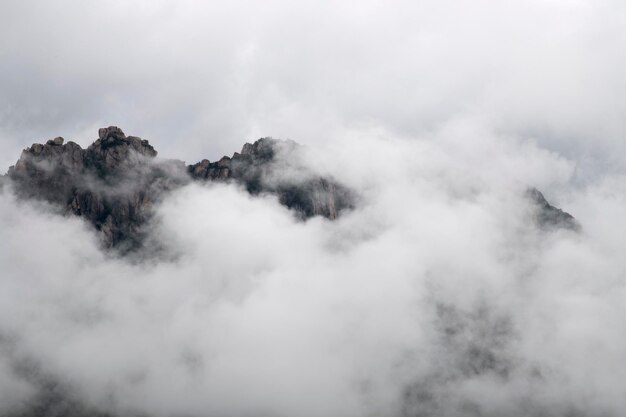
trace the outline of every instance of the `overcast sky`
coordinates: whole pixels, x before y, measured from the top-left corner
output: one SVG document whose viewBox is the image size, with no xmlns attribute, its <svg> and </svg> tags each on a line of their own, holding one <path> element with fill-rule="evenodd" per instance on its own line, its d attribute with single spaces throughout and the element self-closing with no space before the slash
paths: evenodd
<svg viewBox="0 0 626 417">
<path fill-rule="evenodd" d="M 23 146 L 60 135 L 86 146 L 95 139 L 98 127 L 117 124 L 128 133 L 149 139 L 163 155 L 194 162 L 205 157 L 214 160 L 239 149 L 243 143 L 263 136 L 286 138 L 309 144 L 333 140 L 350 132 L 374 131 L 417 139 L 456 120 L 472 119 L 505 136 L 528 138 L 577 160 L 583 167 L 600 158 L 603 165 L 626 151 L 626 105 L 623 99 L 626 93 L 626 3 L 618 0 L 456 0 L 383 0 L 294 2 L 285 0 L 253 1 L 55 1 L 7 0 L 0 3 L 0 161 L 6 166 L 15 162 Z"/>
</svg>

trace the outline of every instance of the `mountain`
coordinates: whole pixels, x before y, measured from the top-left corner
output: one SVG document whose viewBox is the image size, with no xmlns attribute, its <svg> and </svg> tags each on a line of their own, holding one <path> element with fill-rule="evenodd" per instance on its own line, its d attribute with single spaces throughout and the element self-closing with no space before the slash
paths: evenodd
<svg viewBox="0 0 626 417">
<path fill-rule="evenodd" d="M 294 142 L 265 138 L 244 145 L 241 151 L 212 162 L 206 159 L 190 165 L 178 160 L 157 159 L 157 152 L 147 141 L 135 136 L 126 136 L 119 127 L 99 128 L 98 139 L 85 149 L 71 141 L 66 143 L 60 136 L 41 144 L 36 143 L 24 150 L 16 164 L 8 169 L 7 177 L 19 197 L 47 201 L 61 213 L 80 216 L 90 223 L 98 232 L 105 247 L 114 248 L 123 253 L 141 248 L 144 243 L 155 204 L 163 198 L 164 194 L 192 182 L 230 182 L 240 185 L 253 195 L 268 194 L 275 195 L 279 202 L 293 211 L 294 215 L 303 220 L 316 216 L 336 219 L 342 212 L 355 208 L 358 194 L 332 178 L 319 175 L 307 168 L 300 158 L 301 145 Z M 536 207 L 536 224 L 545 229 L 563 228 L 579 231 L 580 226 L 571 215 L 551 205 L 537 189 L 531 188 L 526 194 Z"/>
<path fill-rule="evenodd" d="M 333 220 L 342 212 L 354 206 L 355 194 L 333 179 L 316 175 L 308 170 L 297 156 L 301 146 L 291 141 L 281 141 L 263 137 L 252 144 L 246 143 L 241 151 L 230 157 L 225 156 L 215 163 L 205 159 L 187 167 L 183 161 L 157 159 L 157 152 L 146 139 L 127 135 L 117 126 L 99 129 L 99 138 L 86 149 L 71 141 L 66 143 L 62 137 L 55 138 L 44 144 L 34 144 L 23 151 L 15 166 L 10 167 L 7 175 L 17 195 L 23 198 L 44 200 L 56 207 L 59 212 L 83 217 L 98 231 L 105 246 L 125 252 L 140 248 L 147 233 L 146 226 L 152 217 L 154 205 L 168 192 L 194 181 L 203 182 L 233 182 L 242 186 L 252 195 L 273 194 L 301 220 L 320 215 Z"/>
<path fill-rule="evenodd" d="M 535 220 L 539 226 L 545 229 L 554 229 L 563 228 L 578 232 L 582 229 L 580 225 L 572 215 L 562 210 L 551 205 L 540 191 L 535 188 L 531 188 L 527 190 L 526 195 L 534 204 L 536 209 L 535 214 Z"/>
<path fill-rule="evenodd" d="M 183 161 L 159 159 L 156 151 L 146 140 L 124 134 L 120 128 L 112 127 L 99 129 L 99 138 L 85 149 L 73 142 L 58 137 L 25 149 L 17 162 L 0 181 L 8 184 L 20 198 L 46 201 L 61 214 L 81 216 L 98 232 L 104 245 L 124 254 L 141 249 L 145 243 L 155 207 L 169 192 L 193 182 L 203 183 L 220 182 L 236 184 L 252 195 L 271 194 L 301 221 L 320 215 L 333 221 L 349 210 L 358 209 L 358 194 L 336 180 L 311 171 L 301 159 L 302 146 L 294 142 L 265 138 L 244 145 L 241 151 L 212 162 L 205 159 L 187 166 Z M 405 415 L 437 415 L 439 405 L 436 388 L 465 378 L 492 377 L 506 379 L 514 370 L 514 358 L 509 357 L 505 348 L 515 339 L 510 320 L 484 308 L 467 314 L 451 305 L 441 303 L 436 305 L 437 327 L 443 358 L 453 365 L 453 372 L 442 371 L 433 373 L 428 381 L 419 381 L 407 387 L 405 393 Z M 16 374 L 35 388 L 37 394 L 21 409 L 6 417 L 65 416 L 109 416 L 113 414 L 91 408 L 71 386 L 36 362 L 20 360 L 15 367 Z M 558 229 L 581 230 L 574 216 L 550 204 L 539 190 L 530 187 L 525 196 L 534 208 L 534 222 L 540 230 L 547 232 Z"/>
</svg>

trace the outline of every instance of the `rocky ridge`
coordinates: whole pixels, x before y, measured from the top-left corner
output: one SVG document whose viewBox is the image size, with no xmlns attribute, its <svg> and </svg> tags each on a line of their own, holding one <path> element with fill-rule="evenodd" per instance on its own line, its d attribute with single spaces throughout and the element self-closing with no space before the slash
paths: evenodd
<svg viewBox="0 0 626 417">
<path fill-rule="evenodd" d="M 331 179 L 318 176 L 306 170 L 305 165 L 297 159 L 299 145 L 292 141 L 281 141 L 269 138 L 262 138 L 251 144 L 246 142 L 240 153 L 235 152 L 232 157 L 223 156 L 219 161 L 212 163 L 205 159 L 187 168 L 193 179 L 214 181 L 231 179 L 243 185 L 249 193 L 254 195 L 264 192 L 269 192 L 278 196 L 280 203 L 295 211 L 298 216 L 304 219 L 318 215 L 334 220 L 342 210 L 353 206 L 354 194 L 347 189 Z M 286 181 L 287 176 L 292 180 Z M 280 155 L 289 157 L 276 157 Z"/>
<path fill-rule="evenodd" d="M 265 138 L 244 145 L 241 151 L 212 162 L 206 159 L 190 165 L 178 160 L 165 160 L 156 158 L 157 152 L 146 139 L 127 135 L 117 126 L 98 129 L 98 139 L 85 149 L 71 141 L 66 143 L 60 136 L 41 144 L 36 143 L 23 151 L 21 157 L 4 178 L 0 176 L 0 185 L 9 179 L 18 197 L 43 200 L 53 205 L 59 212 L 83 217 L 98 231 L 104 246 L 117 249 L 123 253 L 141 248 L 144 243 L 154 206 L 166 192 L 180 187 L 192 181 L 207 182 L 233 182 L 243 186 L 251 195 L 274 194 L 280 203 L 292 210 L 297 217 L 303 220 L 315 216 L 336 219 L 342 212 L 355 207 L 356 193 L 333 179 L 312 173 L 299 158 L 300 145 L 294 142 Z M 551 205 L 537 189 L 531 187 L 525 196 L 535 205 L 535 224 L 546 230 L 562 228 L 578 231 L 580 226 L 573 216 Z"/>
<path fill-rule="evenodd" d="M 320 177 L 306 170 L 297 156 L 300 146 L 293 142 L 265 138 L 244 145 L 241 152 L 214 162 L 206 160 L 187 166 L 182 161 L 156 159 L 157 151 L 145 140 L 132 136 L 126 136 L 120 128 L 112 126 L 99 130 L 97 140 L 86 149 L 72 141 L 65 143 L 61 136 L 41 144 L 34 144 L 23 151 L 20 158 L 7 174 L 17 195 L 23 198 L 41 199 L 50 203 L 61 212 L 83 217 L 97 229 L 106 247 L 114 247 L 124 252 L 136 249 L 142 246 L 154 204 L 167 192 L 193 181 L 222 181 L 239 183 L 253 195 L 268 193 L 276 195 L 280 203 L 293 210 L 294 214 L 301 219 L 318 216 L 334 219 L 344 210 L 354 207 L 354 193 L 331 178 Z M 281 175 L 284 170 L 299 172 L 300 176 Z"/>
<path fill-rule="evenodd" d="M 535 220 L 538 225 L 545 229 L 568 229 L 577 232 L 581 231 L 581 226 L 575 218 L 570 214 L 558 208 L 551 205 L 540 191 L 535 188 L 531 188 L 527 190 L 526 195 L 534 204 L 535 208 Z"/>
</svg>

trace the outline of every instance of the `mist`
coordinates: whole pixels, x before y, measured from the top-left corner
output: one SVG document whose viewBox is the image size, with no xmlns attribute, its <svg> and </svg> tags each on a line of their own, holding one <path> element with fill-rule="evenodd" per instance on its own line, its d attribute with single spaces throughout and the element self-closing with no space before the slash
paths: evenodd
<svg viewBox="0 0 626 417">
<path fill-rule="evenodd" d="M 43 399 L 50 384 L 84 409 L 116 415 L 349 416 L 619 415 L 624 407 L 622 360 L 626 352 L 624 328 L 624 236 L 620 227 L 625 212 L 623 176 L 606 177 L 580 190 L 569 186 L 576 164 L 531 142 L 506 141 L 478 126 L 450 126 L 438 133 L 437 140 L 410 140 L 380 135 L 348 137 L 325 148 L 307 149 L 303 157 L 315 169 L 330 174 L 361 193 L 360 206 L 333 221 L 318 217 L 302 222 L 270 196 L 253 197 L 233 184 L 191 184 L 169 194 L 158 207 L 150 232 L 173 256 L 139 261 L 101 251 L 95 233 L 79 219 L 57 216 L 45 205 L 16 200 L 8 185 L 1 194 L 0 217 L 2 224 L 0 302 L 2 412 L 9 415 Z M 553 191 L 548 197 L 575 214 L 584 231 L 540 229 L 533 221 L 533 207 L 522 192 L 531 183 Z M 474 163 L 488 155 L 488 167 Z"/>
</svg>

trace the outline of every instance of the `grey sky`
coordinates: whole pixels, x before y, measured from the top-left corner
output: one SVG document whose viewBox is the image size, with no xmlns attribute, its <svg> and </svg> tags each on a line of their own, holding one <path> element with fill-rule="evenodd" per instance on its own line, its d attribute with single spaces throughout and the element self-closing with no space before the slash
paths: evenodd
<svg viewBox="0 0 626 417">
<path fill-rule="evenodd" d="M 332 417 L 390 416 L 620 416 L 626 408 L 624 385 L 626 274 L 624 220 L 626 216 L 626 2 L 615 0 L 538 0 L 184 1 L 4 0 L 0 2 L 0 168 L 14 164 L 22 147 L 60 135 L 86 146 L 97 137 L 97 128 L 113 124 L 151 141 L 162 156 L 193 161 L 229 154 L 262 135 L 290 139 L 309 145 L 300 156 L 312 172 L 329 175 L 359 193 L 358 206 L 332 222 L 319 217 L 301 223 L 271 196 L 252 197 L 232 184 L 190 184 L 164 197 L 147 232 L 171 251 L 171 257 L 135 263 L 102 251 L 92 230 L 78 218 L 54 215 L 46 205 L 16 200 L 7 181 L 0 198 L 0 415 L 29 403 L 51 381 L 58 382 L 62 394 L 112 415 Z M 523 191 L 534 184 L 555 204 L 571 212 L 582 225 L 582 232 L 538 230 Z"/>
<path fill-rule="evenodd" d="M 153 142 L 162 155 L 193 161 L 208 157 L 212 159 L 239 149 L 243 143 L 264 135 L 292 139 L 306 143 L 325 142 L 351 132 L 377 131 L 417 139 L 458 119 L 478 120 L 500 135 L 529 138 L 578 160 L 608 159 L 625 151 L 626 42 L 626 5 L 619 1 L 536 0 L 414 1 L 340 1 L 291 2 L 286 0 L 209 2 L 179 1 L 6 1 L 0 3 L 0 156 L 5 166 L 15 161 L 21 147 L 59 134 L 87 146 L 95 137 L 96 127 L 113 124 Z"/>
</svg>

